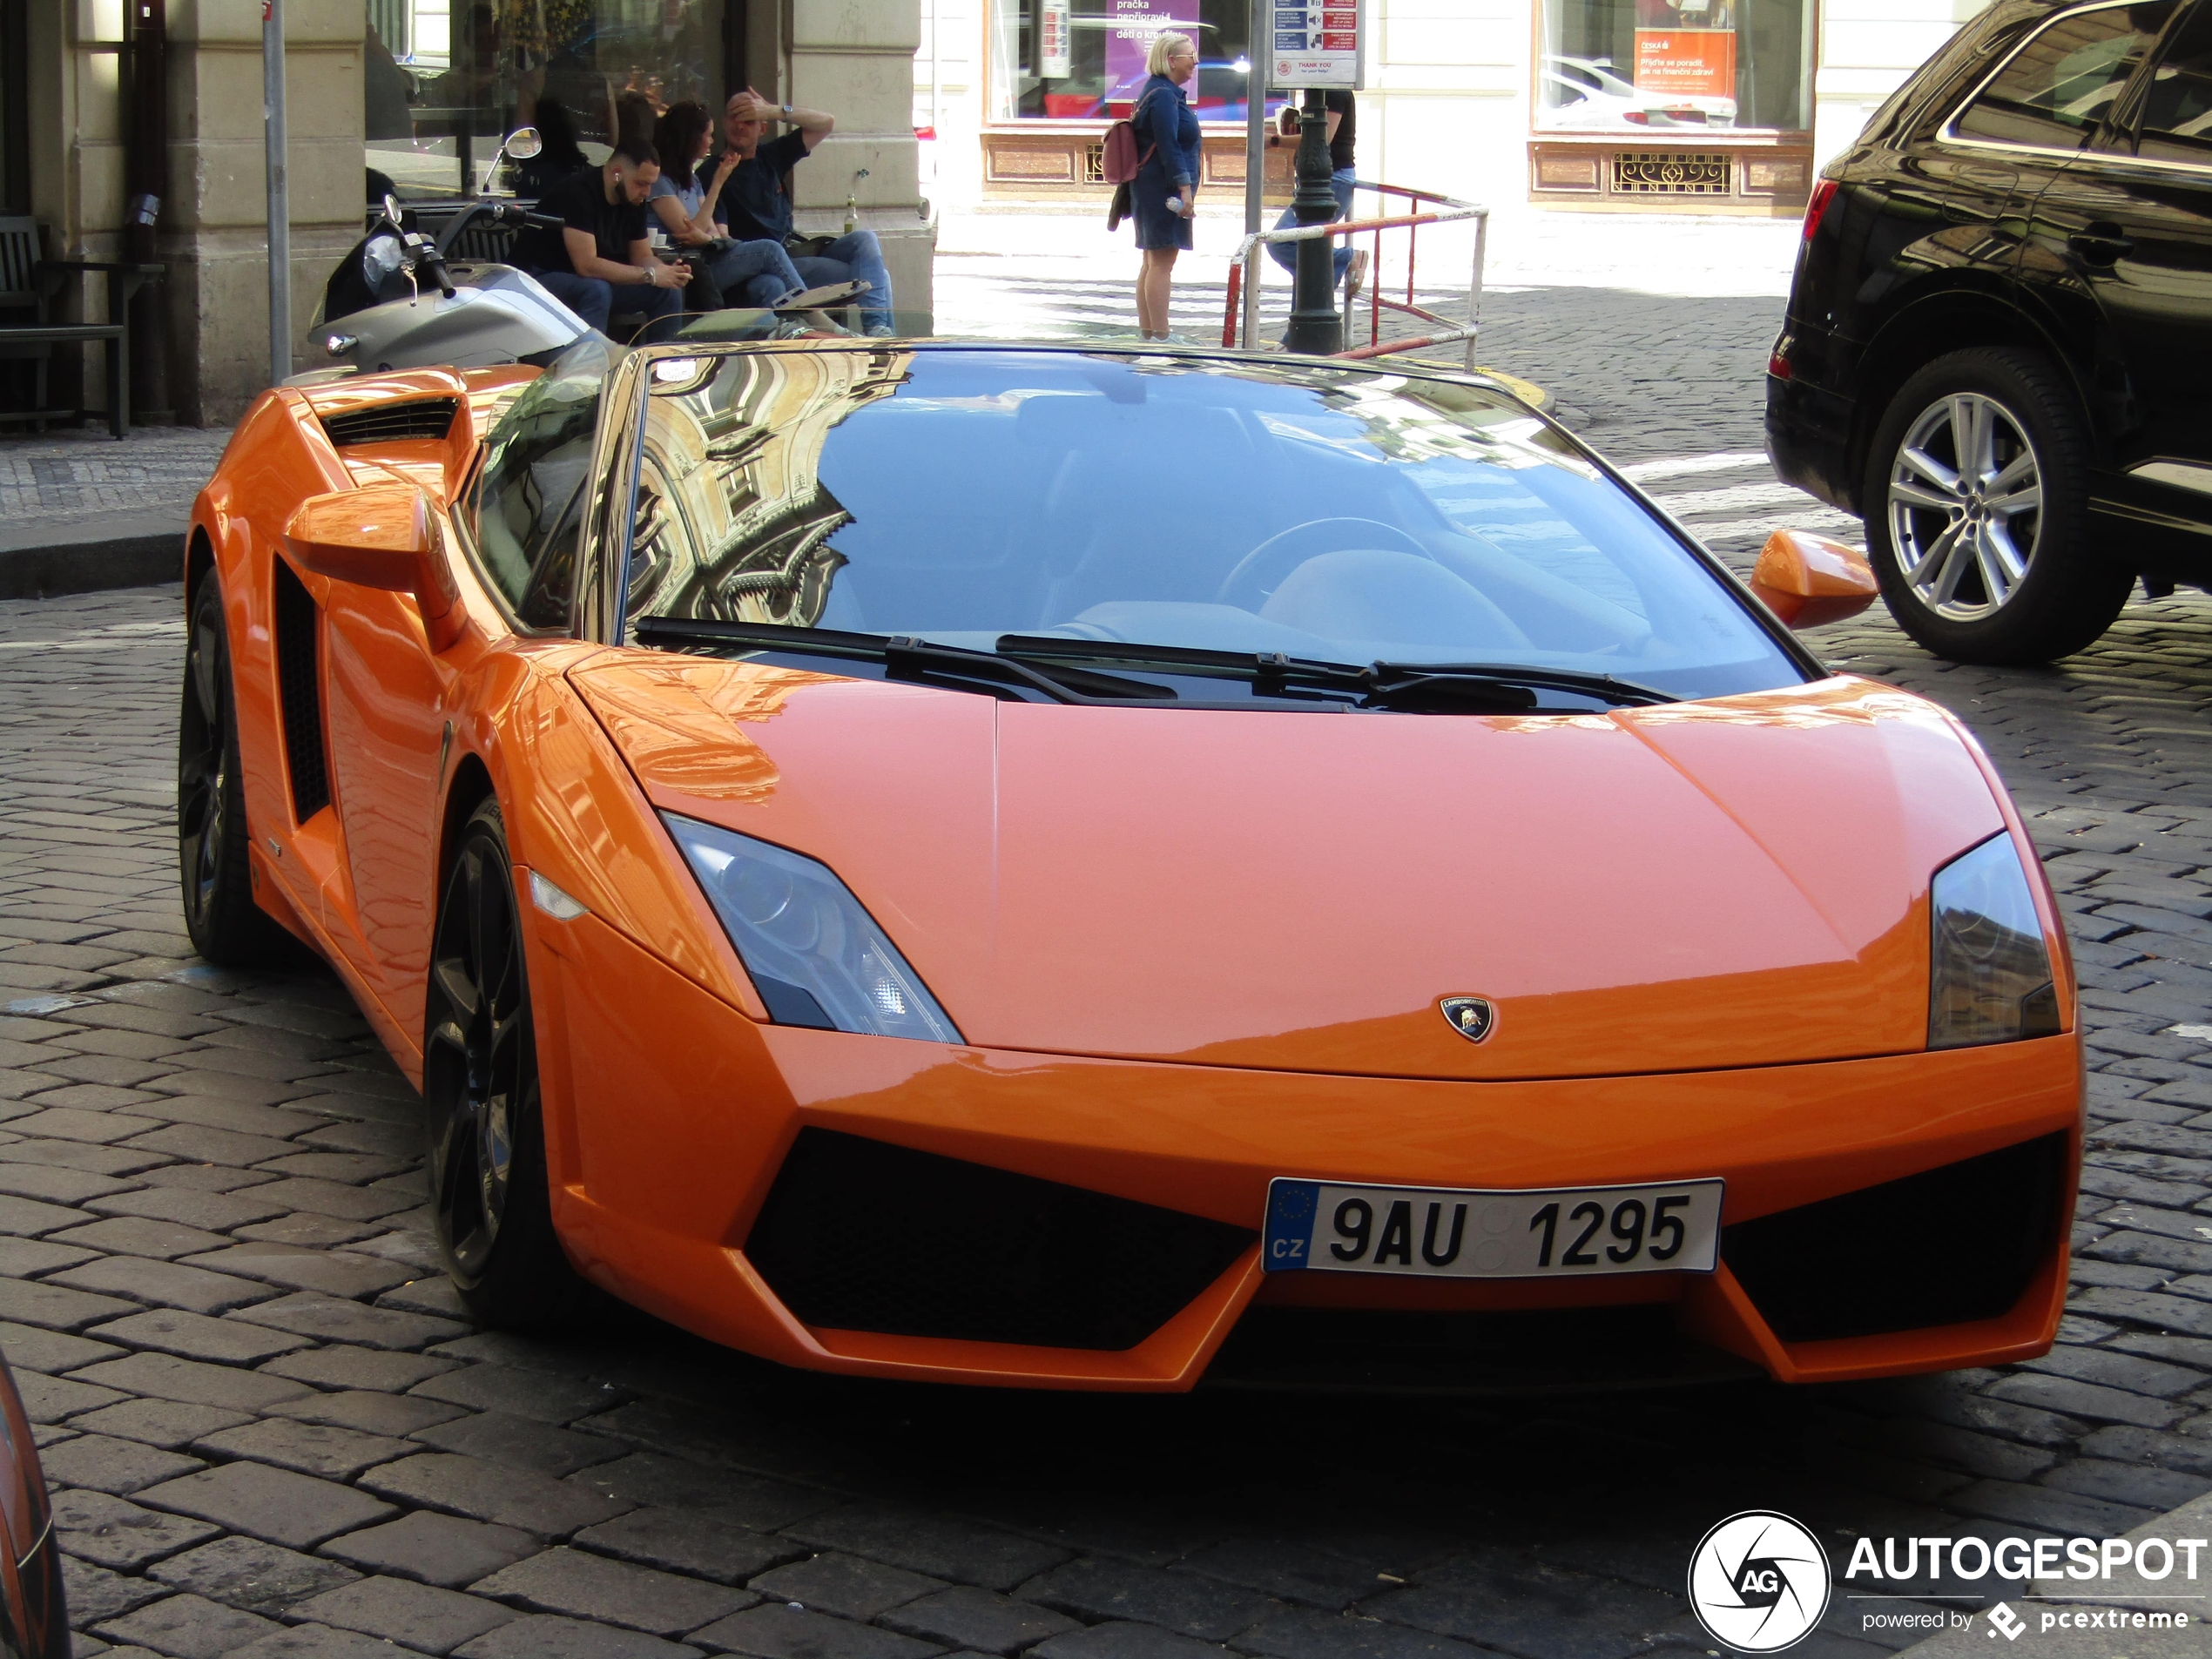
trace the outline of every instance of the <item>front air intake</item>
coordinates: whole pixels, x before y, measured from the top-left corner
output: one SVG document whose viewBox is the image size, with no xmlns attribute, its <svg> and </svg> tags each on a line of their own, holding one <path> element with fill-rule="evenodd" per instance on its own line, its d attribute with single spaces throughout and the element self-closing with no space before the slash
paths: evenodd
<svg viewBox="0 0 2212 1659">
<path fill-rule="evenodd" d="M 1768 1325 L 1785 1343 L 1851 1338 L 1994 1318 L 2013 1309 L 2054 1247 L 2065 1179 L 2067 1136 L 2058 1133 L 1915 1175 L 1724 1228 L 1722 1256 Z"/>
<path fill-rule="evenodd" d="M 1251 1244 L 1252 1231 L 1166 1209 L 833 1130 L 807 1127 L 799 1135 L 744 1248 L 749 1260 L 795 1318 L 812 1327 L 1097 1351 L 1123 1351 L 1137 1345 L 1208 1286 Z"/>
<path fill-rule="evenodd" d="M 378 404 L 322 418 L 322 424 L 334 446 L 345 447 L 406 441 L 443 441 L 448 436 L 459 407 L 459 399 L 441 397 Z"/>
</svg>

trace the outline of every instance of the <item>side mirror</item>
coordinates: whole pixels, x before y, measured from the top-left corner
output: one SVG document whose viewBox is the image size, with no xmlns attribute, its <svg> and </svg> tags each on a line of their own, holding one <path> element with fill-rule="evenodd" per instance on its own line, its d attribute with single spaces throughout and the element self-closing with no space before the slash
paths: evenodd
<svg viewBox="0 0 2212 1659">
<path fill-rule="evenodd" d="M 365 587 L 412 594 L 415 597 L 432 651 L 442 651 L 459 640 L 465 616 L 448 559 L 440 523 L 422 492 L 412 484 L 395 482 L 319 495 L 302 502 L 287 523 L 283 535 L 287 549 L 304 568 L 331 579 Z"/>
<path fill-rule="evenodd" d="M 1866 609 L 1878 595 L 1878 583 L 1864 554 L 1838 541 L 1802 531 L 1784 529 L 1774 532 L 1764 545 L 1750 583 L 1754 594 L 1791 630 L 1803 630 L 1853 617 Z"/>
<path fill-rule="evenodd" d="M 383 196 L 382 209 L 385 216 L 393 228 L 404 233 L 405 226 L 401 205 L 394 194 L 388 192 Z"/>
<path fill-rule="evenodd" d="M 526 160 L 533 158 L 542 152 L 543 142 L 538 129 L 524 125 L 509 135 L 502 147 L 506 155 L 515 159 Z"/>
</svg>

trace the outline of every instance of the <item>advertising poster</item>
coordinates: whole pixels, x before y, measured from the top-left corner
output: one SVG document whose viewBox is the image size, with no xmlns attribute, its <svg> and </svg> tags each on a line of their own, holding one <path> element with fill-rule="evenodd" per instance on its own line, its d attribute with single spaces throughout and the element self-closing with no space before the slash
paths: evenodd
<svg viewBox="0 0 2212 1659">
<path fill-rule="evenodd" d="M 1733 30 L 1682 29 L 1639 29 L 1635 30 L 1634 84 L 1639 91 L 1704 98 L 1733 98 L 1736 83 L 1736 37 Z"/>
<path fill-rule="evenodd" d="M 1044 79 L 1063 79 L 1070 74 L 1070 19 L 1071 0 L 1039 0 L 1036 75 Z"/>
<path fill-rule="evenodd" d="M 1107 98 L 1110 101 L 1132 102 L 1147 79 L 1146 58 L 1153 39 L 1163 30 L 1176 28 L 1198 40 L 1199 0 L 1110 0 L 1106 50 Z"/>
<path fill-rule="evenodd" d="M 1733 99 L 1736 92 L 1737 45 L 1732 0 L 1637 0 L 1632 83 L 1639 91 L 1705 99 Z"/>
</svg>

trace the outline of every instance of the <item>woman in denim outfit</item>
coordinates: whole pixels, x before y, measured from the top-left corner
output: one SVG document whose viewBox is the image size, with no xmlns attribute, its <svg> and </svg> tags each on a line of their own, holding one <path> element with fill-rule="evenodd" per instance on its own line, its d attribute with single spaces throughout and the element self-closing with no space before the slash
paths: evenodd
<svg viewBox="0 0 2212 1659">
<path fill-rule="evenodd" d="M 1200 126 L 1182 88 L 1195 76 L 1199 58 L 1190 36 L 1170 30 L 1155 37 L 1147 57 L 1148 77 L 1130 119 L 1140 156 L 1150 152 L 1130 186 L 1136 246 L 1143 253 L 1136 296 L 1141 335 L 1146 340 L 1168 340 L 1171 276 L 1177 253 L 1192 247 L 1192 220 L 1200 172 Z"/>
</svg>

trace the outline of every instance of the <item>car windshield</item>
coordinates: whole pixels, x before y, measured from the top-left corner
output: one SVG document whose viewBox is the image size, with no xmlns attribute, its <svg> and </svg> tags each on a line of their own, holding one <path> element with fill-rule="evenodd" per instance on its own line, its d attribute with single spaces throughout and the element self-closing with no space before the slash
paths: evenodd
<svg viewBox="0 0 2212 1659">
<path fill-rule="evenodd" d="M 1390 370 L 1090 351 L 772 348 L 657 361 L 651 375 L 626 607 L 631 631 L 644 617 L 710 618 L 895 636 L 988 651 L 1007 634 L 1256 653 L 1343 663 L 1507 664 L 1615 677 L 1684 698 L 1798 684 L 1804 676 L 1749 608 L 1638 502 L 1527 408 L 1485 386 Z"/>
</svg>

